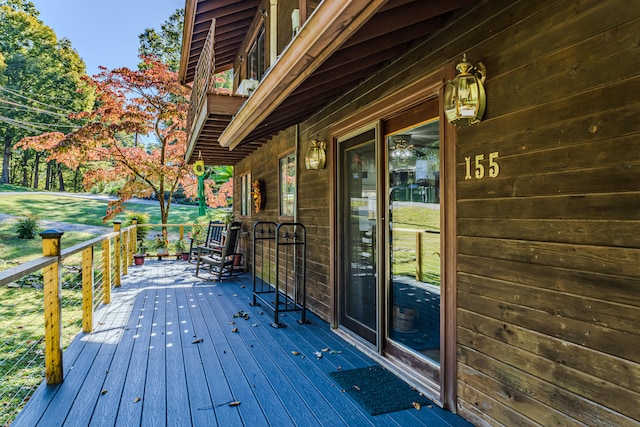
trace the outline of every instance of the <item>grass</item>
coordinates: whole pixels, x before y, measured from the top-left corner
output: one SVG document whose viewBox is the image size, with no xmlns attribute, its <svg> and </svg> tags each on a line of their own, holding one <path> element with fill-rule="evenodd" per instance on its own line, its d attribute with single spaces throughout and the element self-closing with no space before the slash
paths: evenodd
<svg viewBox="0 0 640 427">
<path fill-rule="evenodd" d="M 99 226 L 105 225 L 103 220 L 107 207 L 107 201 L 45 194 L 13 194 L 13 195 L 0 195 L 1 204 L 0 213 L 19 216 L 34 215 L 42 219 L 49 219 L 57 221 Z M 198 206 L 184 206 L 172 206 L 170 210 L 169 223 L 191 223 L 198 217 Z M 161 223 L 159 205 L 153 204 L 125 203 L 125 209 L 140 212 L 147 212 L 150 216 L 150 223 Z M 114 220 L 123 220 L 125 215 L 119 215 Z M 112 221 L 108 221 L 106 225 L 111 225 Z M 55 216 L 51 215 L 55 211 Z"/>
<path fill-rule="evenodd" d="M 23 217 L 27 215 L 34 215 L 41 220 L 53 220 L 63 222 L 96 226 L 104 226 L 102 219 L 106 212 L 107 206 L 107 201 L 49 194 L 8 194 L 7 189 L 22 191 L 22 187 L 0 185 L 0 213 Z M 15 234 L 15 221 L 11 220 L 0 221 L 0 271 L 10 267 L 16 263 L 20 263 L 39 257 L 42 250 L 42 243 L 39 237 L 32 240 L 18 239 Z M 170 211 L 169 222 L 174 224 L 185 223 L 194 223 L 198 215 L 198 206 L 172 206 Z M 149 213 L 151 224 L 161 222 L 158 204 L 125 203 L 125 208 L 132 211 Z M 63 249 L 94 237 L 94 234 L 66 231 L 61 242 Z M 115 218 L 124 221 L 124 213 Z M 112 226 L 110 221 L 107 225 Z"/>
<path fill-rule="evenodd" d="M 440 231 L 440 210 L 418 205 L 394 206 L 393 213 L 393 223 L 394 227 L 393 240 L 393 275 L 416 277 L 416 232 L 398 231 L 397 228 Z M 440 234 L 423 233 L 422 260 L 422 275 L 420 280 L 435 285 L 440 285 Z"/>
<path fill-rule="evenodd" d="M 34 239 L 21 239 L 16 236 L 15 229 L 15 220 L 11 220 L 0 221 L 0 271 L 10 267 L 41 256 L 42 252 L 42 240 L 39 236 Z M 84 232 L 65 232 L 61 241 L 62 249 L 70 247 L 82 242 L 90 239 L 96 235 Z"/>
<path fill-rule="evenodd" d="M 8 425 L 17 414 L 42 381 L 44 377 L 44 326 L 43 289 L 30 287 L 0 287 L 0 426 Z M 73 280 L 68 280 L 64 286 L 62 295 L 63 313 L 62 341 L 63 349 L 67 347 L 80 330 L 81 324 L 81 309 L 82 291 Z"/>
</svg>

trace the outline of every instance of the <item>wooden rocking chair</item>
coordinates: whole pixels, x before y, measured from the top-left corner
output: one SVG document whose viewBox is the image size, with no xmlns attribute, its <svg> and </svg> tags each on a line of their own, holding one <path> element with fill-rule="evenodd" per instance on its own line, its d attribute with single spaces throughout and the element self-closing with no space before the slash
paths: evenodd
<svg viewBox="0 0 640 427">
<path fill-rule="evenodd" d="M 241 228 L 241 222 L 232 222 L 227 230 L 223 245 L 219 251 L 211 250 L 199 246 L 196 264 L 196 271 L 195 275 L 198 277 L 201 264 L 209 264 L 209 273 L 216 276 L 218 280 L 222 280 L 222 276 L 232 276 L 234 272 L 234 265 L 237 257 L 243 256 L 235 252 Z"/>
<path fill-rule="evenodd" d="M 197 260 L 199 250 L 205 253 L 208 251 L 220 251 L 222 247 L 224 224 L 220 221 L 210 221 L 207 230 L 206 236 L 204 240 L 190 239 L 189 256 L 189 264 L 193 260 Z"/>
</svg>

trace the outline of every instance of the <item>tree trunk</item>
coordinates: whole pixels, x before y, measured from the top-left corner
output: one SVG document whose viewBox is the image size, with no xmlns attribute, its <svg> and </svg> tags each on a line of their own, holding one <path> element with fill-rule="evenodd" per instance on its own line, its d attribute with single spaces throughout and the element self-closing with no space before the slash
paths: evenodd
<svg viewBox="0 0 640 427">
<path fill-rule="evenodd" d="M 21 185 L 24 187 L 28 187 L 29 183 L 29 178 L 28 174 L 29 170 L 28 165 L 29 156 L 27 150 L 24 150 L 22 154 L 22 160 L 21 164 L 22 170 L 22 180 Z"/>
<path fill-rule="evenodd" d="M 11 131 L 7 130 L 5 134 L 4 143 L 4 151 L 3 162 L 2 175 L 0 181 L 0 183 L 5 184 L 10 184 L 10 169 L 12 149 L 12 136 Z"/>
<path fill-rule="evenodd" d="M 73 182 L 73 192 L 79 192 L 79 187 L 80 167 L 79 167 L 75 169 L 75 170 Z"/>
<path fill-rule="evenodd" d="M 63 175 L 63 169 L 62 165 L 58 165 L 58 171 L 59 191 L 63 192 L 66 191 L 65 188 L 64 180 Z"/>
<path fill-rule="evenodd" d="M 47 163 L 46 171 L 45 186 L 45 190 L 50 190 L 51 188 L 52 165 L 52 162 L 50 161 L 48 162 Z"/>
<path fill-rule="evenodd" d="M 40 158 L 42 153 L 38 152 L 37 151 L 35 156 L 34 163 L 34 168 L 33 187 L 34 189 L 38 189 L 39 181 L 39 168 Z"/>
</svg>

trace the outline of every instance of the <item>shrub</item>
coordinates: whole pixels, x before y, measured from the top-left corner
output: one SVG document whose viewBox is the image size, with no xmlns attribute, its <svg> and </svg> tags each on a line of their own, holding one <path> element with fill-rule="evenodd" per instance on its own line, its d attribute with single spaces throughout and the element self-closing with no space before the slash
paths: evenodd
<svg viewBox="0 0 640 427">
<path fill-rule="evenodd" d="M 139 212 L 127 210 L 123 213 L 125 217 L 122 223 L 122 227 L 127 227 L 131 225 L 133 218 L 137 218 L 137 225 L 145 224 L 149 224 L 150 220 L 150 214 L 143 212 Z M 137 240 L 145 240 L 150 230 L 150 227 L 137 227 Z"/>
<path fill-rule="evenodd" d="M 33 239 L 37 236 L 38 232 L 38 218 L 29 214 L 26 218 L 22 218 L 17 222 L 16 229 L 17 236 L 22 239 Z"/>
</svg>

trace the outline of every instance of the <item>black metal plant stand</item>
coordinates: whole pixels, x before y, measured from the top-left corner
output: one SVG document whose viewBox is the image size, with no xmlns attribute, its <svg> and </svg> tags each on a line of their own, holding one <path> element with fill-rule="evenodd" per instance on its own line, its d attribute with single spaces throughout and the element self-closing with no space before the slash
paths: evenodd
<svg viewBox="0 0 640 427">
<path fill-rule="evenodd" d="M 264 305 L 272 309 L 274 313 L 274 321 L 271 326 L 278 328 L 286 326 L 278 321 L 281 312 L 302 310 L 301 319 L 297 322 L 303 324 L 309 323 L 306 317 L 306 228 L 300 223 L 282 223 L 277 225 L 272 222 L 255 222 L 253 229 L 252 271 L 253 275 L 253 298 L 252 305 Z"/>
</svg>

